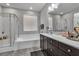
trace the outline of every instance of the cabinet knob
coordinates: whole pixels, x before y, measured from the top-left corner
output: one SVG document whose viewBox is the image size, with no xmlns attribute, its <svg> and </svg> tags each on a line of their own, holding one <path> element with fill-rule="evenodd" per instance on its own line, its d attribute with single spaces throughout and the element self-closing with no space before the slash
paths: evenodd
<svg viewBox="0 0 79 59">
<path fill-rule="evenodd" d="M 52 51 L 52 49 L 49 50 Z"/>
<path fill-rule="evenodd" d="M 71 52 L 71 50 L 69 49 L 66 51 Z"/>
</svg>

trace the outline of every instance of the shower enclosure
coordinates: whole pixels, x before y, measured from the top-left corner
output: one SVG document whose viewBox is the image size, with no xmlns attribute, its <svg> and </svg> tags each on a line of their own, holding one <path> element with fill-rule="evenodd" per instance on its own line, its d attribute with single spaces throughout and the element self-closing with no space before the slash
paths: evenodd
<svg viewBox="0 0 79 59">
<path fill-rule="evenodd" d="M 14 45 L 15 40 L 18 36 L 18 20 L 16 15 L 7 13 L 0 13 L 0 48 L 7 47 Z"/>
</svg>

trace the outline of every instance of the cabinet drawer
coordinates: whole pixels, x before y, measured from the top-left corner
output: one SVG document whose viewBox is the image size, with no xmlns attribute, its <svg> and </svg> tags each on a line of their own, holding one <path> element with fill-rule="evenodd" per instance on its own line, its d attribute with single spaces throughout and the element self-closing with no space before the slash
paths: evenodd
<svg viewBox="0 0 79 59">
<path fill-rule="evenodd" d="M 53 44 L 48 43 L 48 49 L 47 49 L 49 54 L 55 56 L 67 56 L 69 55 L 63 52 L 63 51 L 59 49 L 55 46 L 51 45 Z"/>
<path fill-rule="evenodd" d="M 66 52 L 67 48 L 68 49 L 67 45 L 64 44 L 59 42 L 59 49 L 60 49 Z"/>
<path fill-rule="evenodd" d="M 79 55 L 79 50 L 70 46 L 67 45 L 62 43 L 59 43 L 59 49 L 60 49 L 66 53 L 70 55 L 75 56 Z"/>
<path fill-rule="evenodd" d="M 68 46 L 67 53 L 68 51 L 69 55 L 74 56 L 79 56 L 79 49 L 73 48 L 75 47 Z"/>
<path fill-rule="evenodd" d="M 54 50 L 54 55 L 57 56 L 68 56 L 68 54 L 67 54 L 61 50 L 54 46 L 52 48 L 53 52 Z"/>
<path fill-rule="evenodd" d="M 58 41 L 57 41 L 53 39 L 53 41 L 52 45 L 57 47 L 58 49 L 58 43 L 59 45 Z"/>
<path fill-rule="evenodd" d="M 52 46 L 54 46 L 58 47 L 58 41 L 57 41 L 53 39 L 50 39 L 49 37 L 48 42 L 51 43 Z"/>
<path fill-rule="evenodd" d="M 48 41 L 47 43 L 47 51 L 49 55 L 54 55 L 54 51 L 52 50 L 52 46 Z"/>
</svg>

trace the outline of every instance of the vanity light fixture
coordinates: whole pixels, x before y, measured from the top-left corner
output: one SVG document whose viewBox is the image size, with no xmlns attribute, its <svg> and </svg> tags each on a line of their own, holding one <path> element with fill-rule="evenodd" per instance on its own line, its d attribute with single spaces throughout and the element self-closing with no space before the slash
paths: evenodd
<svg viewBox="0 0 79 59">
<path fill-rule="evenodd" d="M 10 4 L 8 3 L 5 4 L 8 6 L 10 6 Z"/>
<path fill-rule="evenodd" d="M 54 11 L 54 9 L 57 9 L 59 4 L 57 3 L 53 3 L 48 7 L 48 11 Z"/>
<path fill-rule="evenodd" d="M 50 5 L 52 6 L 50 7 L 55 8 L 55 4 L 54 3 Z"/>
<path fill-rule="evenodd" d="M 53 9 L 50 5 L 48 8 L 49 11 L 54 11 L 54 7 Z"/>
<path fill-rule="evenodd" d="M 60 4 L 54 3 L 51 4 L 52 8 L 58 8 L 58 5 Z"/>
</svg>

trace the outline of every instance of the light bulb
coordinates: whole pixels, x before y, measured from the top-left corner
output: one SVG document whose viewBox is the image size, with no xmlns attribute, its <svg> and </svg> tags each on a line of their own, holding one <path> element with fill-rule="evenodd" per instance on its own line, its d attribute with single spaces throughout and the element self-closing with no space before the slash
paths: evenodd
<svg viewBox="0 0 79 59">
<path fill-rule="evenodd" d="M 58 8 L 58 5 L 60 4 L 54 3 L 50 6 L 52 6 L 52 8 Z"/>
<path fill-rule="evenodd" d="M 49 11 L 54 11 L 54 7 L 53 9 L 50 5 L 48 8 Z"/>
</svg>

